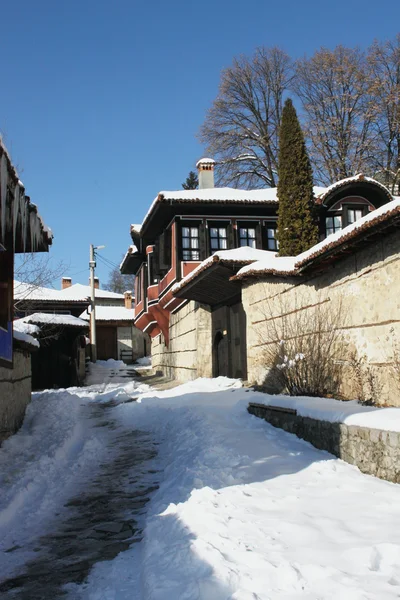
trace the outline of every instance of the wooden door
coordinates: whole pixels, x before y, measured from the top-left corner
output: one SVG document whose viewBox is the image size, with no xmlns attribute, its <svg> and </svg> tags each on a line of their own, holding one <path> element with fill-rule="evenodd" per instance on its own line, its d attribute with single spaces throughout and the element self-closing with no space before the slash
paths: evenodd
<svg viewBox="0 0 400 600">
<path fill-rule="evenodd" d="M 117 352 L 117 327 L 107 326 L 96 327 L 97 341 L 97 357 L 99 360 L 118 359 Z"/>
</svg>

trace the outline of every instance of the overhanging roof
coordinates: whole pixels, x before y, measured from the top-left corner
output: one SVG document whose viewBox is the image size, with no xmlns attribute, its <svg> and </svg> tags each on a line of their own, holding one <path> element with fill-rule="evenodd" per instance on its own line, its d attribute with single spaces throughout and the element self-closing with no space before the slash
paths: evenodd
<svg viewBox="0 0 400 600">
<path fill-rule="evenodd" d="M 189 282 L 182 288 L 174 293 L 174 296 L 196 301 L 214 307 L 218 305 L 230 305 L 240 301 L 241 287 L 240 282 L 229 280 L 243 264 L 226 265 L 218 261 L 211 263 L 207 269 L 200 271 L 196 277 Z"/>
</svg>

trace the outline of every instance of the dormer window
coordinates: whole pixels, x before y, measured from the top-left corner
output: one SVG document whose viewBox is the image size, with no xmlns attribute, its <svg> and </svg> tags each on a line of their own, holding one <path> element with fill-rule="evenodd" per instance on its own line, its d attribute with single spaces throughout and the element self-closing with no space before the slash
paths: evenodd
<svg viewBox="0 0 400 600">
<path fill-rule="evenodd" d="M 362 208 L 348 208 L 347 211 L 347 222 L 349 225 L 355 222 L 360 219 L 364 216 L 364 212 Z"/>
<path fill-rule="evenodd" d="M 187 227 L 183 226 L 182 229 L 182 257 L 184 261 L 196 261 L 200 260 L 199 243 L 199 227 Z"/>
<path fill-rule="evenodd" d="M 340 216 L 330 216 L 332 217 L 327 217 L 325 221 L 326 225 L 326 235 L 328 238 L 328 236 L 333 234 L 342 229 L 342 217 Z"/>
</svg>

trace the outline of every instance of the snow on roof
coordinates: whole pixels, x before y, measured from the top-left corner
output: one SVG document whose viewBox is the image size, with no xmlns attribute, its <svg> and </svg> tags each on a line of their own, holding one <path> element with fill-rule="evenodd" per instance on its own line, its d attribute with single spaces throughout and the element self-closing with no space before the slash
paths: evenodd
<svg viewBox="0 0 400 600">
<path fill-rule="evenodd" d="M 13 334 L 13 338 L 18 341 L 23 342 L 26 344 L 35 348 L 39 348 L 40 344 L 38 340 L 33 337 L 29 334 L 23 332 L 16 329 L 14 329 Z"/>
<path fill-rule="evenodd" d="M 14 280 L 14 297 L 16 300 L 49 301 L 56 301 L 60 302 L 64 301 L 75 302 L 86 302 L 88 299 L 88 294 L 84 293 L 80 290 L 75 288 L 67 297 L 64 295 L 65 290 L 57 290 L 36 285 L 33 283 L 26 283 Z M 71 286 L 69 289 L 73 288 L 75 286 Z"/>
<path fill-rule="evenodd" d="M 217 203 L 242 203 L 246 204 L 257 203 L 278 203 L 277 188 L 267 188 L 251 190 L 246 190 L 227 187 L 221 188 L 212 188 L 192 190 L 161 191 L 153 201 L 143 220 L 142 228 L 150 217 L 156 205 L 161 202 L 180 203 L 192 202 Z M 327 188 L 314 186 L 314 194 L 316 197 L 322 194 Z"/>
<path fill-rule="evenodd" d="M 134 322 L 134 309 L 128 309 L 123 306 L 96 306 L 95 315 L 96 321 L 127 321 Z M 89 320 L 90 316 L 86 310 L 80 315 L 80 319 Z"/>
<path fill-rule="evenodd" d="M 136 246 L 132 244 L 132 245 L 129 246 L 127 251 L 124 256 L 119 266 L 120 270 L 121 270 L 124 264 L 127 259 L 131 254 L 138 253 L 138 250 Z"/>
<path fill-rule="evenodd" d="M 242 279 L 249 276 L 261 274 L 270 274 L 283 275 L 296 274 L 311 261 L 319 256 L 323 255 L 326 251 L 331 250 L 354 238 L 361 232 L 367 231 L 377 224 L 386 222 L 392 217 L 400 214 L 400 197 L 395 197 L 392 201 L 371 212 L 367 215 L 325 239 L 308 250 L 295 257 L 279 257 L 277 256 L 262 260 L 240 269 L 234 279 Z"/>
<path fill-rule="evenodd" d="M 391 217 L 400 213 L 400 197 L 395 197 L 395 199 L 387 203 L 358 220 L 352 224 L 329 236 L 324 240 L 301 254 L 297 256 L 296 268 L 300 268 L 305 263 L 319 255 L 324 253 L 328 249 L 338 246 L 349 239 L 354 237 L 357 232 L 367 230 L 373 226 L 380 222 L 384 222 Z"/>
<path fill-rule="evenodd" d="M 77 283 L 65 289 L 60 291 L 61 296 L 66 299 L 74 299 L 77 295 L 83 298 L 87 298 L 91 296 L 91 289 L 90 285 L 85 285 Z M 113 298 L 124 299 L 123 293 L 121 294 L 101 289 L 95 289 L 95 298 Z"/>
<path fill-rule="evenodd" d="M 67 326 L 82 327 L 86 328 L 88 327 L 87 323 L 83 320 L 79 318 L 67 314 L 67 315 L 47 313 L 35 313 L 18 320 L 22 323 L 31 323 L 41 325 L 52 325 Z"/>
<path fill-rule="evenodd" d="M 131 224 L 131 230 L 140 233 L 142 225 L 143 224 Z"/>
<path fill-rule="evenodd" d="M 206 202 L 259 202 L 277 202 L 277 188 L 269 188 L 250 190 L 246 190 L 227 187 L 222 188 L 213 188 L 190 190 L 168 191 L 161 191 L 158 197 L 162 196 L 162 199 L 169 201 L 186 201 L 193 202 L 197 201 Z"/>
<path fill-rule="evenodd" d="M 21 319 L 18 319 L 13 322 L 13 325 L 14 331 L 18 331 L 18 332 L 27 334 L 32 335 L 40 333 L 40 329 L 37 325 L 29 323 Z"/>
<path fill-rule="evenodd" d="M 365 182 L 371 183 L 376 185 L 380 187 L 389 197 L 389 198 L 393 198 L 389 190 L 384 185 L 372 178 L 365 176 L 361 173 L 341 180 L 332 184 L 326 188 L 321 188 L 322 191 L 318 194 L 314 193 L 317 198 L 322 201 L 332 192 L 350 183 Z"/>
<path fill-rule="evenodd" d="M 263 258 L 265 254 L 276 254 L 270 252 L 245 246 L 238 248 L 216 252 L 202 262 L 192 271 L 172 287 L 172 293 L 175 293 L 184 287 L 191 281 L 197 277 L 199 273 L 205 270 L 217 262 L 228 263 L 237 263 L 244 264 L 258 261 Z"/>
<path fill-rule="evenodd" d="M 296 273 L 296 269 L 295 265 L 297 257 L 279 257 L 276 253 L 270 252 L 266 252 L 266 256 L 260 260 L 251 264 L 245 266 L 240 269 L 234 279 L 241 279 L 246 277 L 249 275 L 256 275 L 260 273 L 267 274 L 283 274 L 287 275 Z"/>
<path fill-rule="evenodd" d="M 87 323 L 81 319 L 68 314 L 64 315 L 65 314 L 41 313 L 38 312 L 27 316 L 19 320 L 25 323 L 30 323 L 42 325 L 55 325 L 64 326 L 87 327 Z"/>
</svg>

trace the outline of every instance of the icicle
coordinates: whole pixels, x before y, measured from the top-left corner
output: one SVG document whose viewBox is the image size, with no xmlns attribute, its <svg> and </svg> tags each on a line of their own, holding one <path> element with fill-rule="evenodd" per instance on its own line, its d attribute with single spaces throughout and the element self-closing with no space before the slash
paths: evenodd
<svg viewBox="0 0 400 600">
<path fill-rule="evenodd" d="M 23 247 L 23 251 L 26 252 L 27 229 L 28 220 L 27 215 L 28 209 L 27 205 L 27 201 L 23 190 L 21 190 L 20 196 L 21 218 L 21 232 Z"/>
<path fill-rule="evenodd" d="M 20 210 L 20 190 L 19 183 L 17 183 L 15 187 L 14 201 L 13 208 L 13 245 L 14 251 L 15 253 L 16 245 L 16 235 L 17 229 L 18 217 Z"/>
<path fill-rule="evenodd" d="M 4 244 L 5 241 L 6 225 L 7 190 L 8 180 L 8 169 L 6 156 L 4 152 L 1 157 L 0 170 L 0 192 L 1 214 L 1 240 Z"/>
</svg>

